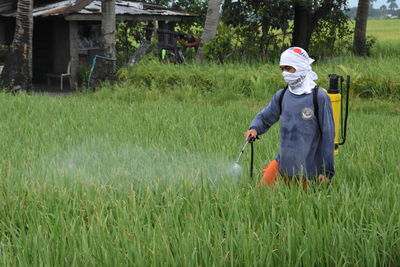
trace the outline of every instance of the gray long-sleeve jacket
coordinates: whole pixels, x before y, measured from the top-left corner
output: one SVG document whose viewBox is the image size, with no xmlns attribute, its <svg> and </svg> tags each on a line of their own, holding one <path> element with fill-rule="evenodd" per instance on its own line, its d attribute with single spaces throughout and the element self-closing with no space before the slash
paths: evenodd
<svg viewBox="0 0 400 267">
<path fill-rule="evenodd" d="M 311 179 L 315 179 L 318 175 L 323 174 L 330 179 L 335 175 L 334 166 L 334 142 L 335 130 L 332 112 L 331 102 L 329 96 L 320 88 L 318 91 L 318 104 L 319 108 L 318 112 L 322 135 L 319 130 L 318 121 L 314 115 L 313 94 L 294 95 L 287 89 L 282 101 L 282 113 L 279 102 L 279 98 L 283 91 L 281 88 L 273 97 L 270 103 L 260 112 L 256 115 L 251 124 L 250 129 L 255 129 L 259 135 L 264 133 L 276 122 L 281 118 L 280 129 L 280 150 L 276 159 L 279 164 L 279 170 L 281 174 L 291 177 L 303 177 Z"/>
</svg>

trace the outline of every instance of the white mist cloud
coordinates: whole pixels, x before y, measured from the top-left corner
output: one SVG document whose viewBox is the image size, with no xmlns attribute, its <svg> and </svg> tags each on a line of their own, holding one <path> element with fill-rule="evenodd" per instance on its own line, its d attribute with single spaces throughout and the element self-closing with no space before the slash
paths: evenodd
<svg viewBox="0 0 400 267">
<path fill-rule="evenodd" d="M 192 153 L 185 151 L 172 151 L 166 148 L 154 147 L 144 147 L 138 145 L 115 143 L 105 138 L 93 138 L 78 145 L 70 148 L 58 154 L 42 159 L 43 164 L 42 169 L 47 180 L 55 181 L 65 179 L 78 179 L 84 182 L 92 183 L 111 184 L 122 184 L 138 182 L 149 182 L 157 180 L 165 180 L 169 182 L 180 181 L 183 179 L 207 179 L 213 182 L 218 179 L 229 176 L 228 170 L 230 166 L 229 160 L 220 159 L 197 153 Z"/>
</svg>

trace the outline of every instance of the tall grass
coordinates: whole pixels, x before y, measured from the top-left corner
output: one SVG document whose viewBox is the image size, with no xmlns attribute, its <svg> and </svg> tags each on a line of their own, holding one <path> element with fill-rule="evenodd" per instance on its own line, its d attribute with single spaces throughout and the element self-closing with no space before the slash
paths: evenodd
<svg viewBox="0 0 400 267">
<path fill-rule="evenodd" d="M 244 97 L 261 100 L 272 95 L 278 89 L 285 85 L 278 67 L 278 63 L 260 64 L 243 64 L 235 63 L 222 65 L 214 64 L 190 64 L 179 66 L 162 65 L 157 62 L 150 61 L 133 68 L 121 69 L 119 75 L 122 81 L 109 92 L 103 92 L 107 97 L 118 98 L 124 101 L 129 101 L 140 98 L 154 99 L 161 96 L 172 95 L 177 99 L 192 99 L 202 97 L 208 101 L 228 101 Z M 344 75 L 350 74 L 352 81 L 352 94 L 356 96 L 386 99 L 400 99 L 400 78 L 395 67 L 398 59 L 394 57 L 387 57 L 365 58 L 347 57 L 315 62 L 313 68 L 319 74 L 318 84 L 326 89 L 329 85 L 328 75 L 334 73 Z"/>
<path fill-rule="evenodd" d="M 399 166 L 397 158 L 399 115 L 396 103 L 356 101 L 352 107 L 348 141 L 336 159 L 337 172 L 332 188 L 312 186 L 305 192 L 295 186 L 288 188 L 282 184 L 273 189 L 257 189 L 258 177 L 263 166 L 277 154 L 278 126 L 274 128 L 256 143 L 256 177 L 250 178 L 247 173 L 249 156 L 246 151 L 243 161 L 245 172 L 238 180 L 226 174 L 227 164 L 235 159 L 243 142 L 242 134 L 251 119 L 264 104 L 253 98 L 240 97 L 226 101 L 208 101 L 200 95 L 195 98 L 177 98 L 174 94 L 158 92 L 159 96 L 138 98 L 122 101 L 107 90 L 97 94 L 60 98 L 0 95 L 1 110 L 0 153 L 0 217 L 0 260 L 4 266 L 29 266 L 48 265 L 52 266 L 191 265 L 252 265 L 256 266 L 319 265 L 396 265 L 400 259 L 400 235 Z"/>
</svg>

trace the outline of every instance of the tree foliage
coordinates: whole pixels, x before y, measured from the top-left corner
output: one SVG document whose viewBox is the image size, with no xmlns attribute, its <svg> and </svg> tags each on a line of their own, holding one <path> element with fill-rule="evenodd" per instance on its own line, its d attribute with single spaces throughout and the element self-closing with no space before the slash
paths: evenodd
<svg viewBox="0 0 400 267">
<path fill-rule="evenodd" d="M 325 20 L 333 12 L 343 12 L 342 10 L 346 5 L 347 0 L 320 0 L 316 1 L 306 0 L 297 0 L 293 2 L 294 14 L 293 33 L 292 46 L 298 46 L 302 47 L 307 50 L 309 46 L 312 36 L 317 26 L 321 20 Z"/>
<path fill-rule="evenodd" d="M 311 38 L 309 49 L 313 56 L 319 58 L 326 56 L 331 56 L 345 54 L 352 50 L 352 37 L 354 32 L 352 23 L 349 23 L 348 18 L 341 10 L 335 10 L 322 20 L 319 20 L 313 34 Z"/>
<path fill-rule="evenodd" d="M 235 33 L 240 36 L 241 43 L 252 51 L 264 57 L 269 54 L 270 45 L 273 49 L 286 47 L 285 38 L 290 28 L 289 21 L 293 16 L 293 11 L 291 7 L 291 3 L 287 1 L 259 0 L 249 0 L 239 1 L 225 0 L 223 7 L 223 13 L 222 20 L 225 24 L 235 28 Z"/>
<path fill-rule="evenodd" d="M 344 49 L 337 48 L 339 40 L 343 45 L 344 40 L 349 38 L 352 32 L 343 13 L 346 4 L 345 0 L 288 1 L 258 0 L 243 0 L 239 1 L 225 0 L 223 7 L 222 21 L 224 25 L 219 32 L 214 44 L 210 44 L 209 51 L 220 51 L 216 56 L 219 60 L 237 56 L 242 57 L 244 52 L 250 58 L 274 59 L 285 49 L 289 46 L 301 46 L 306 49 L 310 48 L 312 54 L 323 56 L 327 54 L 332 55 L 332 52 L 341 53 Z M 340 47 L 349 47 L 350 45 Z"/>
<path fill-rule="evenodd" d="M 388 6 L 389 9 L 393 11 L 393 10 L 398 8 L 398 6 L 396 2 L 396 0 L 387 0 Z"/>
<path fill-rule="evenodd" d="M 221 23 L 216 38 L 206 46 L 204 51 L 211 54 L 205 56 L 210 59 L 214 59 L 221 62 L 231 59 L 260 59 L 267 60 L 274 59 L 287 47 L 295 45 L 302 46 L 309 50 L 311 54 L 321 56 L 342 54 L 351 47 L 351 41 L 352 31 L 344 13 L 346 5 L 346 0 L 265 0 L 223 0 Z M 178 30 L 188 34 L 201 35 L 201 30 L 204 26 L 208 1 L 204 0 L 147 0 L 146 3 L 163 5 L 169 8 L 191 12 L 199 15 L 194 21 L 178 23 Z M 307 7 L 304 13 L 298 12 L 295 7 L 300 4 Z M 307 17 L 302 21 L 295 21 L 295 17 Z"/>
</svg>

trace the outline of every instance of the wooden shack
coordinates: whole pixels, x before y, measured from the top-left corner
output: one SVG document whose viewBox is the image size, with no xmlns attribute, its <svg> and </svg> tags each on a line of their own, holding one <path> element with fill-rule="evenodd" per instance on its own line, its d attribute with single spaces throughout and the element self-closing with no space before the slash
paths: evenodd
<svg viewBox="0 0 400 267">
<path fill-rule="evenodd" d="M 66 0 L 49 3 L 42 6 L 35 6 L 33 12 L 34 21 L 33 44 L 33 83 L 45 83 L 49 73 L 65 73 L 69 64 L 72 77 L 72 85 L 77 86 L 80 60 L 90 61 L 91 57 L 100 52 L 101 28 L 101 0 Z M 121 0 L 116 0 L 116 21 L 148 22 L 155 27 L 158 25 L 158 29 L 174 30 L 176 22 L 195 17 L 194 14 L 173 10 L 157 5 Z M 15 1 L 6 0 L 0 7 L 0 45 L 11 45 L 15 26 L 16 9 Z M 159 34 L 160 43 L 171 43 L 176 41 Z"/>
</svg>

